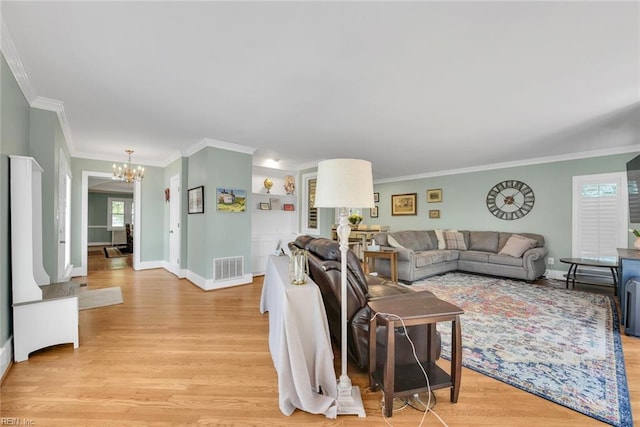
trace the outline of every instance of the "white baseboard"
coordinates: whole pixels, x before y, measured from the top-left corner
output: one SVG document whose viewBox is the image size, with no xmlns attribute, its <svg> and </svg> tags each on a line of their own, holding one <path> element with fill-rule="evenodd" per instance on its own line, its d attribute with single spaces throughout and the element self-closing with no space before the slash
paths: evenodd
<svg viewBox="0 0 640 427">
<path fill-rule="evenodd" d="M 173 268 L 167 261 L 163 261 L 163 268 L 167 271 L 175 275 L 179 278 L 186 278 L 187 276 L 187 269 Z"/>
<path fill-rule="evenodd" d="M 71 271 L 71 277 L 82 277 L 87 276 L 87 271 L 86 267 L 74 267 Z"/>
<path fill-rule="evenodd" d="M 11 335 L 8 339 L 0 349 L 0 378 L 4 378 L 10 366 L 13 359 L 13 338 Z"/>
<path fill-rule="evenodd" d="M 546 278 L 560 280 L 564 281 L 566 280 L 564 276 L 566 273 L 566 271 L 558 270 L 546 270 L 545 275 Z"/>
<path fill-rule="evenodd" d="M 186 278 L 197 286 L 206 291 L 221 289 L 229 287 L 237 286 L 242 285 L 249 284 L 253 282 L 253 278 L 252 274 L 244 274 L 241 278 L 237 278 L 223 281 L 215 282 L 211 279 L 206 279 L 202 277 L 197 274 L 187 270 Z"/>
<path fill-rule="evenodd" d="M 138 268 L 135 269 L 137 270 L 144 270 L 151 269 L 164 268 L 163 264 L 165 262 L 164 261 L 144 261 L 146 262 L 141 262 L 138 264 Z"/>
</svg>

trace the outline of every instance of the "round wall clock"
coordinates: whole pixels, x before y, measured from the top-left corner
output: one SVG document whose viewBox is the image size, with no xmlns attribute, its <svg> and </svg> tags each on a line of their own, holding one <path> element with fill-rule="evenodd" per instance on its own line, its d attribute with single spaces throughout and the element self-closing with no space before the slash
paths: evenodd
<svg viewBox="0 0 640 427">
<path fill-rule="evenodd" d="M 486 201 L 487 207 L 492 214 L 498 218 L 505 220 L 513 220 L 521 218 L 528 214 L 534 206 L 535 198 L 533 190 L 526 184 L 520 181 L 514 180 L 506 180 L 497 184 L 491 189 L 487 195 Z"/>
</svg>

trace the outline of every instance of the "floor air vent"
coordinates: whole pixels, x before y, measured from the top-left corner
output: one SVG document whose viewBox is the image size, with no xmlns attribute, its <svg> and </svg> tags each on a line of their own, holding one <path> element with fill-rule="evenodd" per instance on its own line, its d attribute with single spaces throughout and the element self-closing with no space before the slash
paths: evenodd
<svg viewBox="0 0 640 427">
<path fill-rule="evenodd" d="M 213 281 L 223 281 L 243 277 L 244 273 L 244 256 L 235 256 L 237 257 L 215 258 L 213 261 Z"/>
</svg>

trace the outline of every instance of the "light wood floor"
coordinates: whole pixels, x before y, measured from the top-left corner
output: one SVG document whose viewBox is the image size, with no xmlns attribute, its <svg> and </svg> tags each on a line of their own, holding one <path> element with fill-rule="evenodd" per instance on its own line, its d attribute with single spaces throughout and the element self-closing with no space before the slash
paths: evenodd
<svg viewBox="0 0 640 427">
<path fill-rule="evenodd" d="M 123 290 L 124 304 L 80 312 L 80 347 L 74 351 L 71 345 L 56 346 L 32 354 L 29 360 L 12 366 L 1 387 L 0 412 L 3 425 L 8 418 L 19 417 L 23 426 L 27 420 L 38 426 L 172 426 L 176 425 L 273 426 L 289 425 L 310 426 L 336 425 L 340 426 L 385 425 L 381 412 L 381 392 L 371 392 L 367 387 L 367 376 L 352 366 L 349 371 L 352 381 L 361 388 L 367 417 L 343 416 L 335 420 L 298 411 L 288 418 L 279 412 L 277 377 L 268 350 L 268 316 L 258 313 L 263 278 L 258 278 L 251 284 L 207 293 L 161 269 L 136 272 L 130 269 L 130 258 L 106 259 L 100 255 L 90 255 L 89 276 L 81 279 L 92 289 L 119 285 Z M 464 368 L 458 404 L 450 404 L 447 390 L 438 390 L 435 410 L 449 426 L 581 426 L 604 425 L 590 418 Z M 640 421 L 640 338 L 623 337 L 627 373 L 635 418 Z M 421 412 L 408 408 L 395 413 L 389 421 L 395 426 L 418 426 L 422 416 Z M 429 413 L 424 425 L 434 426 L 440 423 Z M 336 357 L 336 368 L 339 373 L 340 357 Z"/>
</svg>

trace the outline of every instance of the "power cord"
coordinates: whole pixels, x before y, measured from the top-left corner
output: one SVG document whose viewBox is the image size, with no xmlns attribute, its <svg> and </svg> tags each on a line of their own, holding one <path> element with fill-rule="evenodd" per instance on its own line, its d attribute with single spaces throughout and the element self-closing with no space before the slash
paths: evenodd
<svg viewBox="0 0 640 427">
<path fill-rule="evenodd" d="M 430 412 L 437 418 L 444 427 L 449 427 L 440 416 L 436 412 L 431 409 L 431 396 L 433 396 L 435 400 L 435 395 L 431 389 L 430 382 L 427 374 L 418 357 L 413 341 L 410 339 L 408 331 L 403 319 L 399 316 L 392 313 L 376 312 L 371 320 L 375 319 L 379 315 L 383 315 L 395 318 L 399 320 L 405 333 L 405 336 L 409 343 L 412 349 L 412 354 L 424 376 L 426 382 L 428 394 L 428 400 L 426 405 L 419 399 L 418 394 L 413 395 L 417 401 L 425 406 L 424 412 L 419 424 L 418 427 L 422 427 L 427 413 Z M 385 403 L 384 392 L 381 401 L 382 415 L 385 422 L 388 426 L 393 427 L 385 415 L 384 407 Z M 413 405 L 408 404 L 416 409 Z"/>
</svg>

